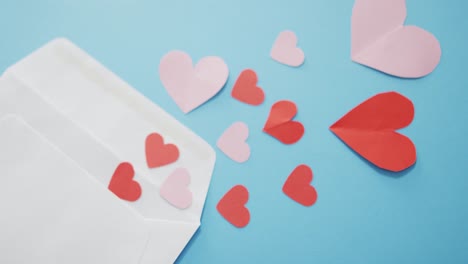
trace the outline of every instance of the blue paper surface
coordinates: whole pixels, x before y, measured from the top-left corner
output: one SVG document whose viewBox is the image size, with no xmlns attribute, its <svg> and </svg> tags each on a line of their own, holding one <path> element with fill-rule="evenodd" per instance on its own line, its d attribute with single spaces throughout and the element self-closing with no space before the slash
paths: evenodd
<svg viewBox="0 0 468 264">
<path fill-rule="evenodd" d="M 200 135 L 214 146 L 221 133 L 234 121 L 245 121 L 250 127 L 251 158 L 246 164 L 237 164 L 218 152 L 218 160 L 205 207 L 201 228 L 179 258 L 178 263 L 358 263 L 405 264 L 468 263 L 468 126 L 466 122 L 468 110 L 468 84 L 466 63 L 468 59 L 468 1 L 408 0 L 408 24 L 417 25 L 433 33 L 440 41 L 443 53 L 441 63 L 432 75 L 418 80 L 405 80 L 385 75 L 352 62 L 350 58 L 350 21 L 353 1 L 334 0 L 320 1 L 299 0 L 283 1 L 221 0 L 171 1 L 88 0 L 4 1 L 0 3 L 0 22 L 2 33 L 0 44 L 0 72 L 4 69 L 53 38 L 62 36 L 70 39 Z M 396 174 L 379 170 L 355 154 L 329 131 L 328 127 L 359 103 L 376 94 L 394 90 L 413 100 L 416 110 L 414 122 L 402 132 L 411 138 L 417 147 L 418 161 L 414 167 L 402 173 Z M 185 50 L 195 61 L 206 55 L 216 55 L 224 58 L 230 69 L 230 78 L 225 89 L 212 100 L 188 115 L 184 115 L 164 90 L 158 76 L 159 58 L 172 49 Z M 298 106 L 297 119 L 305 125 L 306 133 L 296 145 L 285 146 L 261 131 L 272 104 L 281 99 L 293 100 Z M 251 223 L 244 229 L 234 228 L 216 212 L 216 204 L 225 192 L 238 183 L 245 185 L 250 192 Z M 289 173 L 301 162 L 310 165 L 314 172 L 314 184 L 318 193 L 318 202 L 309 209 L 297 204 L 282 193 L 281 188 Z M 278 33 L 287 29 L 295 31 L 306 56 L 305 65 L 296 69 L 274 62 L 269 56 L 270 49 Z M 247 106 L 231 98 L 230 93 L 236 78 L 244 68 L 254 68 L 267 98 L 260 107 Z"/>
</svg>

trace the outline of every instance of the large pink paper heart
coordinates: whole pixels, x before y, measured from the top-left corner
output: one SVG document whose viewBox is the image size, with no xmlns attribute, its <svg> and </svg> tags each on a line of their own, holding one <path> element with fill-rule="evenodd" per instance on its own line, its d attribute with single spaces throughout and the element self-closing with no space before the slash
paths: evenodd
<svg viewBox="0 0 468 264">
<path fill-rule="evenodd" d="M 353 11 L 352 20 L 352 41 L 351 56 L 353 61 L 370 67 L 388 74 L 404 78 L 419 78 L 430 74 L 436 67 L 440 61 L 441 53 L 440 45 L 437 39 L 430 33 L 416 26 L 403 26 L 406 16 L 406 4 L 405 0 L 356 0 Z"/>
<path fill-rule="evenodd" d="M 270 56 L 275 60 L 283 64 L 290 66 L 297 67 L 303 64 L 305 57 L 304 53 L 301 49 L 297 47 L 297 38 L 294 32 L 290 31 L 282 31 L 278 36 L 271 50 Z"/>
<path fill-rule="evenodd" d="M 186 209 L 191 205 L 192 201 L 192 193 L 187 186 L 190 184 L 190 174 L 186 169 L 182 168 L 178 168 L 171 174 L 167 178 L 160 188 L 160 196 L 172 205 L 177 208 L 182 209 Z"/>
<path fill-rule="evenodd" d="M 228 78 L 229 71 L 227 66 L 221 58 L 213 56 L 209 56 L 202 59 L 193 67 L 191 57 L 183 51 L 171 51 L 162 58 L 160 62 L 159 69 L 160 78 L 164 87 L 179 107 L 184 113 L 188 113 L 203 104 L 219 92 L 225 84 Z"/>
<path fill-rule="evenodd" d="M 217 141 L 217 145 L 220 150 L 233 160 L 240 163 L 244 162 L 248 160 L 250 156 L 250 149 L 249 145 L 245 142 L 248 137 L 249 133 L 248 126 L 244 123 L 240 122 L 236 122 L 229 127 Z"/>
</svg>

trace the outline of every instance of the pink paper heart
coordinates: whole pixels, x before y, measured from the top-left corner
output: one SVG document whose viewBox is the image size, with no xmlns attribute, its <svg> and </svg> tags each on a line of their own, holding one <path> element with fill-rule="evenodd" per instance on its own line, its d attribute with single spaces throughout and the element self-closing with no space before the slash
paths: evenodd
<svg viewBox="0 0 468 264">
<path fill-rule="evenodd" d="M 228 78 L 229 71 L 227 66 L 221 58 L 213 56 L 202 58 L 193 68 L 191 56 L 181 51 L 171 51 L 162 58 L 160 62 L 159 69 L 160 78 L 164 87 L 179 107 L 184 113 L 188 113 L 203 104 L 219 92 L 225 84 Z"/>
<path fill-rule="evenodd" d="M 182 168 L 178 168 L 171 174 L 167 178 L 160 188 L 160 196 L 172 205 L 177 208 L 182 209 L 186 209 L 191 205 L 192 201 L 192 193 L 187 186 L 190 184 L 190 174 L 186 169 Z"/>
<path fill-rule="evenodd" d="M 290 66 L 297 67 L 303 64 L 305 57 L 304 53 L 301 49 L 297 47 L 297 38 L 294 32 L 290 31 L 282 31 L 278 36 L 271 50 L 270 56 L 275 60 L 283 64 Z"/>
<path fill-rule="evenodd" d="M 222 135 L 218 140 L 217 143 L 218 148 L 230 158 L 235 161 L 240 163 L 244 162 L 248 160 L 250 156 L 250 149 L 249 145 L 245 142 L 249 135 L 249 131 L 248 126 L 244 123 L 240 122 L 236 122 L 229 127 Z"/>
<path fill-rule="evenodd" d="M 403 26 L 406 16 L 406 4 L 405 0 L 356 0 L 353 11 L 352 20 L 352 43 L 351 56 L 353 61 L 370 67 L 388 74 L 404 78 L 419 78 L 430 74 L 436 67 L 440 61 L 441 53 L 440 45 L 437 39 L 430 33 L 416 26 Z"/>
</svg>

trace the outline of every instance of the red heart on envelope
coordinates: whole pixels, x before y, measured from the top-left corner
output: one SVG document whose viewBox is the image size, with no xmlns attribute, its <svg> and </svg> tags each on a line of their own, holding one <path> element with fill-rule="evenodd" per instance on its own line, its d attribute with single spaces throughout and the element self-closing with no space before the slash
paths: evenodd
<svg viewBox="0 0 468 264">
<path fill-rule="evenodd" d="M 406 127 L 412 122 L 414 115 L 414 107 L 412 102 L 407 98 L 396 92 L 387 92 L 376 95 L 362 103 L 352 110 L 330 127 L 331 131 L 343 141 L 352 149 L 373 164 L 380 168 L 396 172 L 404 170 L 413 165 L 416 161 L 416 150 L 412 141 L 405 136 L 394 131 Z"/>
<path fill-rule="evenodd" d="M 237 80 L 233 88 L 231 93 L 232 97 L 238 100 L 247 104 L 254 105 L 260 105 L 264 100 L 265 95 L 262 89 L 257 86 L 258 79 L 256 74 L 252 69 L 247 69 L 242 71 Z"/>
<path fill-rule="evenodd" d="M 285 182 L 283 188 L 283 192 L 289 197 L 295 201 L 305 206 L 312 206 L 316 202 L 317 198 L 317 193 L 314 187 L 310 185 L 313 178 L 313 174 L 311 169 L 306 165 L 300 165 L 296 167 Z"/>
<path fill-rule="evenodd" d="M 263 131 L 279 140 L 280 141 L 285 144 L 291 144 L 295 143 L 300 140 L 304 133 L 304 126 L 299 122 L 292 120 L 297 113 L 297 108 L 294 102 L 283 100 L 275 103 L 272 107 L 267 121 L 264 126 Z"/>
<path fill-rule="evenodd" d="M 240 228 L 245 226 L 249 223 L 250 219 L 250 215 L 249 210 L 244 206 L 248 202 L 249 196 L 248 190 L 242 185 L 235 186 L 224 195 L 222 199 L 218 202 L 217 207 L 218 212 L 229 222 L 233 225 Z"/>
<path fill-rule="evenodd" d="M 154 168 L 159 167 L 170 164 L 178 160 L 179 155 L 179 151 L 177 147 L 173 144 L 164 144 L 163 137 L 157 133 L 153 133 L 147 136 L 145 144 L 146 154 L 147 163 L 149 168 Z"/>
<path fill-rule="evenodd" d="M 134 201 L 138 200 L 141 195 L 141 188 L 140 184 L 133 179 L 135 173 L 132 165 L 128 162 L 124 162 L 119 164 L 114 173 L 109 184 L 108 189 L 114 193 L 115 195 L 124 200 L 130 201 Z"/>
</svg>

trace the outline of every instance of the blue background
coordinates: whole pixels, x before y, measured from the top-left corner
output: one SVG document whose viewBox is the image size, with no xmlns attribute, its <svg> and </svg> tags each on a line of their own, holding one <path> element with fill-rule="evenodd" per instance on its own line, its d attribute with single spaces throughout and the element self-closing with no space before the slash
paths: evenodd
<svg viewBox="0 0 468 264">
<path fill-rule="evenodd" d="M 182 263 L 468 263 L 468 144 L 467 140 L 468 88 L 468 37 L 467 0 L 408 0 L 408 24 L 418 25 L 432 32 L 440 41 L 443 52 L 441 63 L 432 75 L 418 80 L 401 80 L 350 62 L 350 19 L 353 0 L 288 1 L 218 0 L 181 1 L 177 0 L 140 1 L 122 0 L 46 0 L 42 1 L 0 0 L 0 71 L 4 69 L 51 39 L 61 36 L 69 38 L 200 135 L 213 146 L 224 129 L 235 121 L 244 121 L 250 126 L 252 155 L 246 164 L 236 164 L 218 151 L 218 159 L 207 199 L 200 229 L 178 260 Z M 377 93 L 391 90 L 398 91 L 415 102 L 416 114 L 413 123 L 401 132 L 411 137 L 417 147 L 418 161 L 414 167 L 402 173 L 389 173 L 378 169 L 356 155 L 328 130 L 329 126 L 357 104 Z M 195 61 L 206 55 L 217 55 L 224 58 L 230 69 L 230 77 L 225 89 L 211 101 L 188 115 L 183 115 L 161 85 L 157 71 L 160 58 L 173 48 L 187 51 Z M 285 146 L 261 131 L 271 105 L 282 98 L 296 101 L 299 111 L 297 118 L 306 126 L 306 133 L 298 144 Z M 236 184 L 244 184 L 250 191 L 249 208 L 251 212 L 251 223 L 241 230 L 233 227 L 216 212 L 216 204 L 226 191 Z M 314 184 L 319 196 L 317 203 L 309 208 L 295 203 L 281 192 L 282 185 L 290 172 L 301 162 L 310 165 L 314 172 Z M 306 56 L 306 63 L 297 69 L 278 64 L 269 58 L 270 48 L 278 33 L 286 28 L 295 31 Z M 245 68 L 255 68 L 267 99 L 259 108 L 245 105 L 231 98 L 230 91 L 237 76 Z"/>
</svg>

